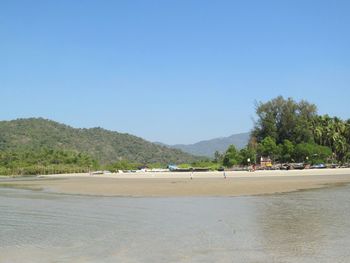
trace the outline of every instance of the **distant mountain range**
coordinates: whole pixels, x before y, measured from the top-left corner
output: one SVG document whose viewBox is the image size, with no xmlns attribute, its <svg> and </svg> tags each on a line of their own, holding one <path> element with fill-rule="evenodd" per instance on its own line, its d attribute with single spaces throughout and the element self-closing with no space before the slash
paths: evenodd
<svg viewBox="0 0 350 263">
<path fill-rule="evenodd" d="M 51 149 L 57 149 L 74 151 L 78 153 L 85 153 L 97 160 L 102 164 L 112 163 L 121 160 L 126 160 L 141 163 L 176 163 L 191 162 L 199 160 L 199 158 L 187 153 L 185 153 L 178 149 L 171 149 L 167 147 L 154 144 L 143 139 L 129 134 L 120 133 L 99 128 L 83 129 L 78 129 L 53 121 L 40 118 L 30 118 L 28 119 L 19 119 L 11 121 L 0 121 L 0 151 L 9 151 L 14 153 L 28 150 Z"/>
<path fill-rule="evenodd" d="M 235 145 L 238 149 L 242 149 L 247 145 L 249 141 L 250 134 L 248 131 L 247 133 L 243 133 L 231 135 L 232 136 L 227 137 L 213 138 L 215 139 L 201 141 L 193 144 L 184 144 L 168 145 L 157 142 L 157 144 L 181 150 L 188 153 L 199 156 L 212 157 L 214 156 L 215 151 L 225 152 L 230 145 Z"/>
</svg>

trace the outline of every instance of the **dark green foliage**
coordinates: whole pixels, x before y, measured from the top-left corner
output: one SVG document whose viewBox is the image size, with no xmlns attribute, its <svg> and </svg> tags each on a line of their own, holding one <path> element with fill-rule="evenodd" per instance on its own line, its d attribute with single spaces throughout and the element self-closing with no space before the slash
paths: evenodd
<svg viewBox="0 0 350 263">
<path fill-rule="evenodd" d="M 235 165 L 237 165 L 241 163 L 241 157 L 239 153 L 234 145 L 230 145 L 225 154 L 223 160 L 223 165 L 226 167 L 231 167 Z"/>
<path fill-rule="evenodd" d="M 279 151 L 278 149 L 279 155 L 279 160 L 282 162 L 290 162 L 294 160 L 293 158 L 294 154 L 295 146 L 292 142 L 286 139 L 287 140 L 284 140 L 283 144 L 280 144 L 279 147 Z"/>
<path fill-rule="evenodd" d="M 258 146 L 258 152 L 260 156 L 269 156 L 273 159 L 274 159 L 278 156 L 279 152 L 279 149 L 274 138 L 267 136 L 268 137 L 264 138 Z"/>
<path fill-rule="evenodd" d="M 218 163 L 214 161 L 212 161 L 208 159 L 209 160 L 203 160 L 191 163 L 183 163 L 178 165 L 178 167 L 184 169 L 188 169 L 192 168 L 194 169 L 199 168 L 203 168 L 208 169 L 213 171 L 218 169 L 223 166 L 222 165 L 221 163 Z"/>
<path fill-rule="evenodd" d="M 116 162 L 112 164 L 107 165 L 105 168 L 110 171 L 113 172 L 120 170 L 135 170 L 143 166 L 142 165 L 141 163 L 133 163 L 125 160 L 121 160 L 121 161 Z"/>
<path fill-rule="evenodd" d="M 240 164 L 242 165 L 246 165 L 255 164 L 256 162 L 256 152 L 253 148 L 249 147 L 248 147 L 241 149 L 239 153 L 240 155 Z"/>
<path fill-rule="evenodd" d="M 240 151 L 237 150 L 234 145 L 231 145 L 224 154 L 222 162 L 223 166 L 227 167 L 231 168 L 230 167 L 238 165 L 247 165 L 254 164 L 256 163 L 256 159 L 257 153 L 255 149 L 253 147 L 249 146 L 240 150 Z"/>
<path fill-rule="evenodd" d="M 220 169 L 218 168 L 222 165 L 219 163 L 218 163 L 208 160 L 204 160 L 200 161 L 192 163 L 192 167 L 197 168 L 206 168 L 210 170 L 215 170 Z"/>
<path fill-rule="evenodd" d="M 91 169 L 96 169 L 98 166 L 97 161 L 94 160 L 88 155 L 71 151 L 47 149 L 43 147 L 43 149 L 34 151 L 26 150 L 28 151 L 4 152 L 0 152 L 0 174 L 3 175 L 17 174 L 22 175 L 49 174 L 60 173 L 83 172 L 87 172 Z"/>
<path fill-rule="evenodd" d="M 313 123 L 313 127 L 314 141 L 318 144 L 328 146 L 334 153 L 337 159 L 341 161 L 347 161 L 350 149 L 350 123 L 348 119 L 348 121 L 344 121 L 336 117 L 331 118 L 327 115 L 322 116 L 318 116 L 314 119 Z"/>
<path fill-rule="evenodd" d="M 296 162 L 308 162 L 312 164 L 319 163 L 325 163 L 329 161 L 332 156 L 332 152 L 330 148 L 325 146 L 321 146 L 316 144 L 308 143 L 302 143 L 295 146 L 294 154 L 293 155 Z"/>
<path fill-rule="evenodd" d="M 238 152 L 233 146 L 230 146 L 224 155 L 222 163 L 227 167 L 231 167 L 238 164 L 243 165 L 248 165 L 247 159 L 251 160 L 251 164 L 256 162 L 256 156 L 270 157 L 272 161 L 285 162 L 304 162 L 312 164 L 330 162 L 350 162 L 350 120 L 344 121 L 336 117 L 331 118 L 327 115 L 323 116 L 318 116 L 316 106 L 305 101 L 295 102 L 292 98 L 285 99 L 281 96 L 264 103 L 257 103 L 256 112 L 258 118 L 247 147 Z M 215 160 L 219 161 L 221 156 L 217 154 Z"/>
<path fill-rule="evenodd" d="M 32 118 L 30 119 L 20 119 L 12 121 L 4 121 L 0 122 L 0 151 L 20 152 L 29 151 L 40 151 L 44 148 L 55 150 L 65 150 L 87 154 L 98 161 L 101 165 L 105 165 L 125 160 L 134 163 L 171 163 L 192 162 L 200 159 L 176 149 L 172 149 L 154 144 L 132 135 L 109 131 L 101 128 L 83 129 L 77 129 L 52 121 L 39 118 Z"/>
<path fill-rule="evenodd" d="M 317 115 L 317 110 L 316 106 L 305 101 L 297 102 L 290 98 L 285 99 L 281 96 L 265 103 L 258 103 L 256 109 L 256 113 L 258 117 L 255 127 L 252 133 L 252 139 L 256 140 L 258 144 L 258 153 L 262 156 L 269 156 L 273 159 L 283 162 L 298 161 L 304 161 L 306 157 L 310 158 L 314 161 L 322 161 L 335 159 L 340 162 L 344 162 L 349 161 L 350 141 L 350 120 L 344 121 L 336 117 L 322 116 Z M 312 156 L 318 156 L 318 158 L 310 157 Z"/>
<path fill-rule="evenodd" d="M 293 144 L 312 141 L 312 121 L 317 115 L 317 110 L 316 106 L 305 101 L 297 102 L 290 98 L 285 99 L 281 96 L 265 103 L 260 102 L 256 106 L 256 113 L 258 118 L 252 135 L 257 138 L 258 142 L 261 142 L 264 138 L 269 137 L 273 138 L 277 144 L 281 144 L 286 139 L 290 140 Z"/>
</svg>

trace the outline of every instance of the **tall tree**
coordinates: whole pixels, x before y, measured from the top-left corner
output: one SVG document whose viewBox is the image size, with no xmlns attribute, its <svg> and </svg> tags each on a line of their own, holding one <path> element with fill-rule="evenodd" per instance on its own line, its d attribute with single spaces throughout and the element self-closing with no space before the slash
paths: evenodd
<svg viewBox="0 0 350 263">
<path fill-rule="evenodd" d="M 241 162 L 240 155 L 235 146 L 231 144 L 224 155 L 223 161 L 223 165 L 227 167 L 231 167 L 240 163 Z"/>
<path fill-rule="evenodd" d="M 313 127 L 314 139 L 317 144 L 326 146 L 331 148 L 336 157 L 340 161 L 345 161 L 346 156 L 349 151 L 349 123 L 342 120 L 340 118 L 334 117 L 333 118 L 327 115 L 322 116 L 318 116 L 314 119 L 313 123 Z"/>
<path fill-rule="evenodd" d="M 260 156 L 264 156 L 266 157 L 268 156 L 273 160 L 277 157 L 278 153 L 278 147 L 277 147 L 275 139 L 269 136 L 265 138 L 264 138 L 260 144 L 258 146 L 258 153 Z"/>
<path fill-rule="evenodd" d="M 287 140 L 284 140 L 283 144 L 280 145 L 280 157 L 281 161 L 285 162 L 289 162 L 292 161 L 292 157 L 294 154 L 294 149 L 295 147 L 292 142 L 286 139 Z"/>
<path fill-rule="evenodd" d="M 315 105 L 303 100 L 299 102 L 294 101 L 292 98 L 285 99 L 281 96 L 264 103 L 261 102 L 256 104 L 256 113 L 258 117 L 252 134 L 260 143 L 264 138 L 269 137 L 274 138 L 277 144 L 281 144 L 286 139 L 287 139 L 294 143 L 313 141 L 312 126 L 312 121 L 315 116 L 317 116 L 317 108 Z"/>
</svg>

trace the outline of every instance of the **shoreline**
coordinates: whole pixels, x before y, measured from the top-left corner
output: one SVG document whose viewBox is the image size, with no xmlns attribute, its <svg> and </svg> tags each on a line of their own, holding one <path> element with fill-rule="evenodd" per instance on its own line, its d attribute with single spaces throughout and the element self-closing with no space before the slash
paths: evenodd
<svg viewBox="0 0 350 263">
<path fill-rule="evenodd" d="M 129 179 L 172 179 L 176 178 L 181 179 L 187 179 L 191 177 L 191 172 L 132 172 L 130 173 L 121 173 L 99 174 L 79 173 L 59 174 L 37 175 L 14 175 L 10 176 L 6 175 L 0 175 L 0 182 L 4 180 L 26 180 L 41 178 L 75 178 L 79 177 L 96 178 L 106 178 Z M 253 172 L 243 171 L 225 171 L 226 177 L 229 178 L 250 178 L 255 177 L 259 178 L 264 177 L 306 176 L 323 175 L 350 175 L 350 168 L 327 168 L 325 169 L 314 169 L 292 170 L 257 170 Z M 193 178 L 222 178 L 224 173 L 223 171 L 208 171 L 204 172 L 192 172 Z"/>
<path fill-rule="evenodd" d="M 0 179 L 0 187 L 7 187 L 42 191 L 52 193 L 104 196 L 129 197 L 168 197 L 191 196 L 248 196 L 291 192 L 310 189 L 315 189 L 322 188 L 350 183 L 350 169 L 325 169 L 321 170 L 308 170 L 274 171 L 238 172 L 234 171 L 226 172 L 226 180 L 223 176 L 223 172 L 199 172 L 193 174 L 193 179 L 190 178 L 191 173 L 143 173 L 121 174 L 92 175 L 86 174 L 48 175 L 35 177 L 15 178 L 8 177 Z"/>
</svg>

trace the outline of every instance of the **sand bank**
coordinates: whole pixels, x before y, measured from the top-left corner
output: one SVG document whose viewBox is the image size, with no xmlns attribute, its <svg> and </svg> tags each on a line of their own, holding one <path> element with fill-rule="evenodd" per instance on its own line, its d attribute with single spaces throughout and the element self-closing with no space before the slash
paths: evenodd
<svg viewBox="0 0 350 263">
<path fill-rule="evenodd" d="M 226 172 L 226 180 L 221 172 L 213 172 L 193 173 L 193 179 L 190 179 L 191 173 L 144 173 L 122 174 L 100 175 L 78 174 L 41 176 L 37 178 L 25 179 L 6 179 L 0 180 L 0 186 L 40 190 L 57 193 L 112 196 L 234 196 L 268 194 L 319 188 L 343 184 L 350 183 L 350 169 L 324 169 L 326 170 L 278 171 L 258 171 L 253 173 L 245 172 Z"/>
</svg>

